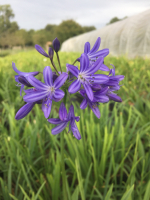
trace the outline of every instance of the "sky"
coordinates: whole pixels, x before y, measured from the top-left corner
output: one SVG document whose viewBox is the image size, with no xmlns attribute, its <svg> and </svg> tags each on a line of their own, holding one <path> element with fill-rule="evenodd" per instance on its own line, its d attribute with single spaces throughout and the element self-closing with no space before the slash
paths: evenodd
<svg viewBox="0 0 150 200">
<path fill-rule="evenodd" d="M 46 24 L 54 24 L 58 25 L 64 20 L 72 19 L 79 23 L 80 25 L 85 26 L 94 26 L 98 29 L 105 26 L 113 17 L 123 18 L 123 17 L 127 16 L 129 17 L 140 13 L 149 9 L 150 9 L 150 0 L 92 0 L 0 0 L 0 5 L 9 4 L 14 12 L 15 16 L 13 20 L 18 22 L 19 28 L 23 28 L 27 30 L 34 29 L 36 30 L 45 28 Z"/>
</svg>

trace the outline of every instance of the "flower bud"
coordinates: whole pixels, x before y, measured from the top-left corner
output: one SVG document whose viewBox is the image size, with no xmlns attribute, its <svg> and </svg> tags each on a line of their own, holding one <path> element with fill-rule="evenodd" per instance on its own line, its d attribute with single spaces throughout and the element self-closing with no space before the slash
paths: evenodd
<svg viewBox="0 0 150 200">
<path fill-rule="evenodd" d="M 53 60 L 54 51 L 53 50 L 50 46 L 48 52 L 50 59 L 51 60 Z"/>
<path fill-rule="evenodd" d="M 53 40 L 52 44 L 53 42 L 53 47 L 55 52 L 57 53 L 59 51 L 60 47 L 60 42 L 57 38 L 57 37 Z"/>
</svg>

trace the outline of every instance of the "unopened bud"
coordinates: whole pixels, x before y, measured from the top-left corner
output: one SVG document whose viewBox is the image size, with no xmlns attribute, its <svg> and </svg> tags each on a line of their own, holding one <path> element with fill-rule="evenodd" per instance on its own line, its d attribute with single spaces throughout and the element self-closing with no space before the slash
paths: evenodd
<svg viewBox="0 0 150 200">
<path fill-rule="evenodd" d="M 52 44 L 53 42 L 53 47 L 55 52 L 57 53 L 59 51 L 60 47 L 60 42 L 57 37 L 53 40 Z"/>
<path fill-rule="evenodd" d="M 50 46 L 48 52 L 50 59 L 51 60 L 53 60 L 54 51 L 53 50 Z"/>
</svg>

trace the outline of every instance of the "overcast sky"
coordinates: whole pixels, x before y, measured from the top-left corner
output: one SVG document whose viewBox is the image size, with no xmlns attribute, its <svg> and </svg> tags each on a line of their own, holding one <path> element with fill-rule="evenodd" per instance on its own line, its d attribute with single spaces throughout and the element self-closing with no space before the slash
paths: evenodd
<svg viewBox="0 0 150 200">
<path fill-rule="evenodd" d="M 6 4 L 10 4 L 14 12 L 15 16 L 16 17 L 12 20 L 17 22 L 20 28 L 24 28 L 28 30 L 30 29 L 34 29 L 36 30 L 44 28 L 48 24 L 58 24 L 65 20 L 72 19 L 74 20 L 83 26 L 90 26 L 94 25 L 97 29 L 103 27 L 107 23 L 114 17 L 122 18 L 126 16 L 131 16 L 150 9 L 150 0 L 92 0 L 0 0 L 0 5 Z"/>
</svg>

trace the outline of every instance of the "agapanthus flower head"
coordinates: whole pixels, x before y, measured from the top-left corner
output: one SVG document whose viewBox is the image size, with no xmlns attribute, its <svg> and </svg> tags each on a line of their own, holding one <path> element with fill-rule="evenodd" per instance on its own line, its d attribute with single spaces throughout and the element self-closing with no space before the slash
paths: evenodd
<svg viewBox="0 0 150 200">
<path fill-rule="evenodd" d="M 53 40 L 52 44 L 53 44 L 54 51 L 57 53 L 59 51 L 60 47 L 60 42 L 57 37 Z"/>
<path fill-rule="evenodd" d="M 21 84 L 16 86 L 21 86 L 20 91 L 20 96 L 22 96 L 22 91 L 25 85 L 26 86 L 31 87 L 31 84 L 27 81 L 27 77 L 33 75 L 31 76 L 35 76 L 39 74 L 39 72 L 38 71 L 32 72 L 22 72 L 17 69 L 14 62 L 12 62 L 12 64 L 13 70 L 19 75 L 15 75 L 15 81 L 19 83 L 19 84 Z"/>
<path fill-rule="evenodd" d="M 64 103 L 61 103 L 59 110 L 59 118 L 52 118 L 48 119 L 48 123 L 49 122 L 53 124 L 58 124 L 58 126 L 57 126 L 51 130 L 52 134 L 55 135 L 63 131 L 67 126 L 67 125 L 69 121 L 69 131 L 72 131 L 74 136 L 79 140 L 81 139 L 81 135 L 80 135 L 79 131 L 75 122 L 76 121 L 78 122 L 80 119 L 80 117 L 75 117 L 74 112 L 74 108 L 72 104 L 71 105 L 69 109 L 69 113 L 67 115 L 67 111 L 65 106 Z"/>
<path fill-rule="evenodd" d="M 96 83 L 101 84 L 105 83 L 109 80 L 108 76 L 101 74 L 94 74 L 99 68 L 103 62 L 103 57 L 101 57 L 95 61 L 95 63 L 91 66 L 93 67 L 89 67 L 89 60 L 88 56 L 84 53 L 81 55 L 80 62 L 80 70 L 74 66 L 68 64 L 66 65 L 68 69 L 77 79 L 70 85 L 68 89 L 69 93 L 75 93 L 80 90 L 82 84 L 84 88 L 89 99 L 92 101 L 94 97 L 92 89 L 92 84 Z"/>
<path fill-rule="evenodd" d="M 35 78 L 36 77 L 32 76 L 27 77 L 28 82 L 34 87 L 35 87 L 37 91 L 26 94 L 23 98 L 25 102 L 31 103 L 35 102 L 39 100 L 43 100 L 42 107 L 42 111 L 43 111 L 46 118 L 48 118 L 50 113 L 52 104 L 52 100 L 55 101 L 59 101 L 64 97 L 65 93 L 61 90 L 59 88 L 63 85 L 66 80 L 68 76 L 68 74 L 67 73 L 63 73 L 53 82 L 53 74 L 51 68 L 48 66 L 46 66 L 43 71 L 43 75 L 45 83 L 43 83 Z"/>
</svg>

